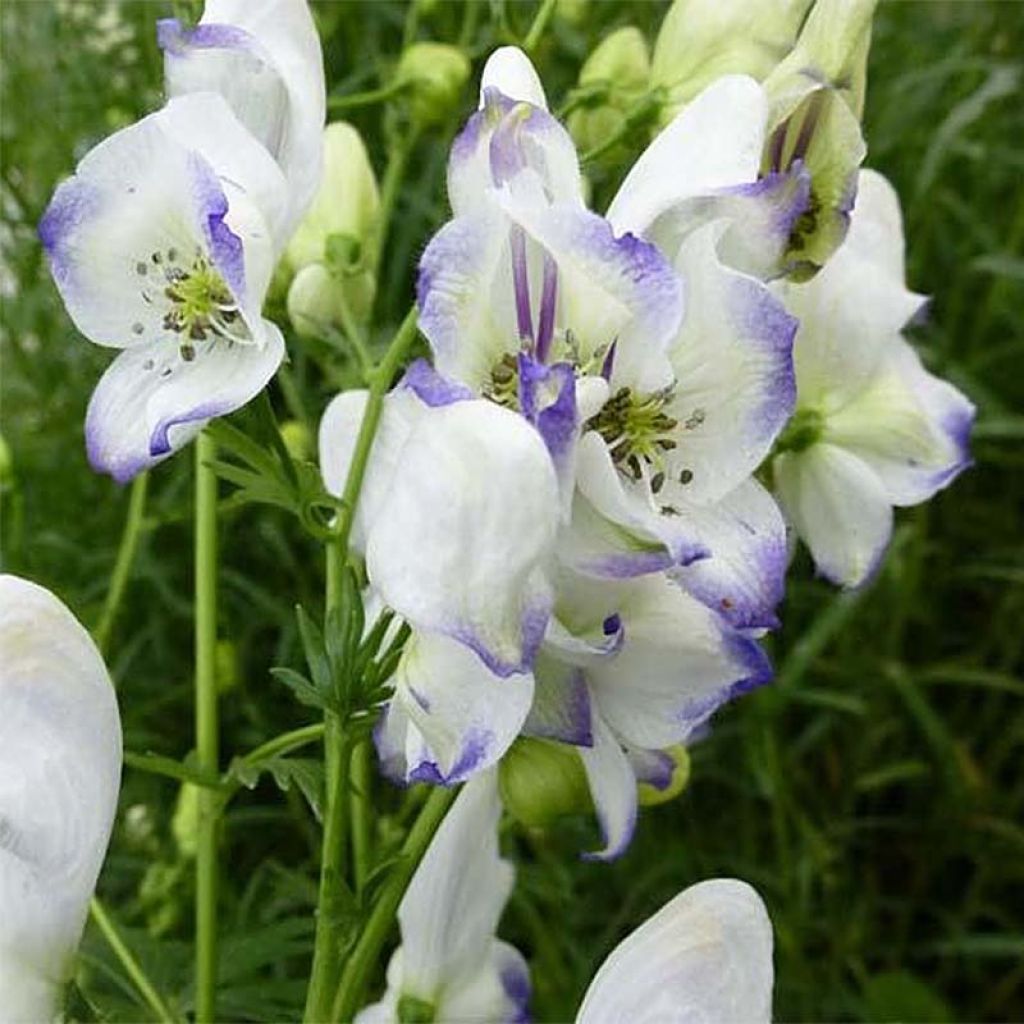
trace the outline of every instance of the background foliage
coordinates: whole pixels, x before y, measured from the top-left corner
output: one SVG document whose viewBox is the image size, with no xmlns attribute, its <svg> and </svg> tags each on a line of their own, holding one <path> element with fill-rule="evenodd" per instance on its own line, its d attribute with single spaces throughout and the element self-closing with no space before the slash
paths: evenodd
<svg viewBox="0 0 1024 1024">
<path fill-rule="evenodd" d="M 1024 1019 L 1024 680 L 1024 546 L 1024 256 L 1023 4 L 884 3 L 877 16 L 866 117 L 870 164 L 893 178 L 905 202 L 910 287 L 935 295 L 930 323 L 917 332 L 927 363 L 959 384 L 980 406 L 974 469 L 927 507 L 903 512 L 885 570 L 867 591 L 840 597 L 798 560 L 773 649 L 779 680 L 721 713 L 711 737 L 695 748 L 692 785 L 676 802 L 646 812 L 628 856 L 610 868 L 575 859 L 593 825 L 576 820 L 546 834 L 509 833 L 522 869 L 503 932 L 533 959 L 537 1020 L 570 1019 L 592 970 L 616 941 L 685 884 L 711 875 L 738 875 L 757 885 L 776 926 L 776 1019 Z M 109 354 L 75 336 L 46 273 L 33 229 L 55 184 L 96 140 L 160 104 L 160 73 L 152 22 L 183 4 L 56 1 L 2 5 L 2 430 L 12 458 L 1 479 L 3 567 L 54 588 L 88 624 L 96 621 L 116 553 L 128 495 L 86 465 L 81 432 L 85 404 Z M 312 813 L 294 786 L 283 795 L 266 779 L 233 803 L 226 820 L 222 1012 L 227 1020 L 297 1019 L 311 947 L 318 839 Z M 322 555 L 282 512 L 250 506 L 224 515 L 222 626 L 225 749 L 240 752 L 311 718 L 269 674 L 270 665 L 301 666 L 293 604 L 320 608 Z M 111 649 L 129 749 L 182 757 L 191 745 L 190 459 L 179 457 L 153 473 L 142 545 Z M 187 1009 L 190 935 L 189 801 L 173 781 L 128 768 L 117 830 L 100 889 L 155 982 Z M 523 37 L 537 9 L 534 3 L 367 2 L 317 3 L 333 94 L 349 94 L 385 83 L 406 39 L 431 38 L 464 42 L 477 63 L 496 42 Z M 415 145 L 384 255 L 375 338 L 384 339 L 409 306 L 414 261 L 429 235 L 447 217 L 443 186 L 446 145 L 475 100 L 469 88 L 459 111 Z M 555 107 L 562 101 L 588 51 L 613 27 L 634 22 L 652 39 L 664 8 L 657 3 L 610 0 L 590 4 L 582 21 L 555 15 L 534 54 Z M 279 413 L 313 427 L 330 394 L 353 378 L 342 352 L 292 340 L 290 365 L 271 395 Z M 80 976 L 81 990 L 113 1020 L 137 1020 L 146 1013 L 101 939 L 89 931 Z M 375 106 L 345 112 L 363 131 L 379 172 L 402 119 Z M 376 792 L 382 841 L 395 833 L 409 802 L 381 783 Z M 609 164 L 589 168 L 600 200 L 645 142 L 637 137 Z"/>
</svg>

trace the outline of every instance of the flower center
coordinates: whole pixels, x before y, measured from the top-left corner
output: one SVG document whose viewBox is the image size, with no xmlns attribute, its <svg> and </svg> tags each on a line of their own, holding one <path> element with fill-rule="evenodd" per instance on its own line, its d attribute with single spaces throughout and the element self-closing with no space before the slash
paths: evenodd
<svg viewBox="0 0 1024 1024">
<path fill-rule="evenodd" d="M 823 432 L 825 423 L 824 416 L 818 410 L 811 408 L 805 408 L 797 410 L 776 443 L 775 449 L 776 453 L 787 451 L 798 453 L 807 449 L 819 440 Z"/>
<path fill-rule="evenodd" d="M 679 422 L 664 412 L 664 408 L 672 396 L 672 389 L 668 388 L 646 395 L 637 395 L 631 389 L 624 387 L 619 389 L 587 423 L 585 428 L 597 431 L 607 444 L 614 463 L 619 470 L 638 480 L 644 475 L 644 465 L 653 468 L 652 489 L 657 492 L 664 477 L 662 453 L 676 448 L 677 443 L 672 435 Z"/>
<path fill-rule="evenodd" d="M 145 281 L 141 294 L 147 303 L 165 307 L 162 323 L 164 330 L 179 336 L 180 353 L 184 361 L 195 359 L 194 343 L 220 337 L 231 343 L 252 340 L 233 295 L 220 274 L 203 252 L 197 248 L 190 263 L 183 264 L 176 249 L 170 248 L 165 251 L 153 251 L 149 260 L 136 263 L 136 274 Z M 137 334 L 145 332 L 144 324 L 135 323 L 132 330 Z"/>
</svg>

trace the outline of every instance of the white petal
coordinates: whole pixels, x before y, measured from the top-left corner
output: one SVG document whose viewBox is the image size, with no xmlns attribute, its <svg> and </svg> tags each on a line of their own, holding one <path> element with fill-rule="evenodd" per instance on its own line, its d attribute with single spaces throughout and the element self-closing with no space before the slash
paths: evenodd
<svg viewBox="0 0 1024 1024">
<path fill-rule="evenodd" d="M 264 321 L 265 342 L 262 346 L 233 344 L 218 340 L 194 343 L 194 359 L 185 362 L 176 347 L 160 342 L 123 351 L 107 369 L 93 393 L 87 412 L 85 427 L 88 456 L 92 467 L 123 483 L 144 468 L 156 464 L 187 444 L 209 420 L 235 411 L 260 392 L 275 373 L 284 355 L 284 342 L 279 330 L 270 321 Z"/>
<path fill-rule="evenodd" d="M 925 371 L 914 349 L 900 338 L 894 338 L 870 387 L 825 422 L 824 438 L 856 454 L 879 476 L 893 505 L 902 506 L 920 503 L 948 484 L 971 463 L 968 443 L 975 412 L 973 404 L 953 386 Z"/>
<path fill-rule="evenodd" d="M 259 203 L 268 203 L 268 215 L 274 214 L 269 197 L 274 190 L 258 147 L 246 144 L 244 132 L 227 107 L 211 98 L 181 106 L 175 103 L 104 140 L 81 160 L 74 176 L 58 187 L 38 228 L 65 305 L 79 330 L 95 343 L 124 348 L 161 340 L 176 345 L 189 340 L 164 321 L 172 305 L 165 292 L 173 281 L 169 274 L 192 271 L 200 258 L 217 271 L 231 295 L 252 338 L 257 341 L 262 330 L 260 310 L 273 267 L 273 239 Z M 183 146 L 177 139 L 195 106 L 204 108 L 204 138 L 218 134 L 238 145 L 238 161 L 252 168 L 240 182 L 221 178 L 203 152 Z"/>
<path fill-rule="evenodd" d="M 619 742 L 595 710 L 592 721 L 593 745 L 577 747 L 584 766 L 605 843 L 603 849 L 585 855 L 586 859 L 612 860 L 624 853 L 632 838 L 636 823 L 638 802 L 636 780 L 631 766 Z"/>
<path fill-rule="evenodd" d="M 666 412 L 678 421 L 676 449 L 665 459 L 672 481 L 686 474 L 685 495 L 694 504 L 718 500 L 736 488 L 762 462 L 793 411 L 796 397 L 791 345 L 798 325 L 768 289 L 752 278 L 728 269 L 719 262 L 715 248 L 721 225 L 712 224 L 692 234 L 682 246 L 676 264 L 686 280 L 688 300 L 683 326 L 669 353 L 677 381 L 675 394 Z"/>
<path fill-rule="evenodd" d="M 785 575 L 789 560 L 785 522 L 772 496 L 751 477 L 718 503 L 711 506 L 680 505 L 683 516 L 710 553 L 709 557 L 671 571 L 671 576 L 693 596 L 720 614 L 734 627 L 746 629 L 776 628 L 779 624 L 775 609 L 784 596 Z"/>
<path fill-rule="evenodd" d="M 891 535 L 892 511 L 888 496 L 878 476 L 858 457 L 835 445 L 819 442 L 798 453 L 784 452 L 773 462 L 776 493 L 787 517 L 810 550 L 818 570 L 832 582 L 849 587 L 860 585 L 870 578 L 879 564 Z"/>
<path fill-rule="evenodd" d="M 550 608 L 550 591 L 538 569 L 552 546 L 559 509 L 554 469 L 540 436 L 521 417 L 488 401 L 476 400 L 430 409 L 406 443 L 389 494 L 370 527 L 366 553 L 369 578 L 386 602 L 416 627 L 444 633 L 472 647 L 497 674 L 505 675 L 528 668 L 543 636 Z"/>
<path fill-rule="evenodd" d="M 399 388 L 386 396 L 366 467 L 352 531 L 352 542 L 358 551 L 365 551 L 367 523 L 372 522 L 389 492 L 401 451 L 425 407 L 411 392 Z M 367 403 L 368 392 L 364 390 L 351 390 L 338 394 L 325 409 L 319 428 L 318 444 L 321 473 L 328 492 L 340 498 L 343 493 Z"/>
<path fill-rule="evenodd" d="M 501 678 L 490 671 L 476 654 L 463 645 L 440 634 L 414 631 L 408 640 L 396 674 L 395 693 L 376 738 L 385 774 L 402 783 L 424 781 L 447 785 L 457 783 L 496 763 L 521 731 L 533 698 L 535 680 L 529 672 Z"/>
<path fill-rule="evenodd" d="M 480 93 L 480 108 L 484 107 L 487 90 L 493 88 L 513 100 L 526 102 L 547 111 L 547 103 L 543 87 L 537 72 L 527 55 L 518 47 L 506 46 L 494 51 L 486 63 L 482 74 Z"/>
<path fill-rule="evenodd" d="M 693 100 L 656 138 L 633 166 L 609 208 L 607 216 L 617 233 L 628 231 L 643 235 L 659 216 L 681 201 L 714 190 L 756 181 L 760 164 L 767 118 L 767 100 L 761 87 L 751 78 L 740 75 L 726 75 L 718 79 Z"/>
<path fill-rule="evenodd" d="M 684 890 L 619 944 L 599 968 L 586 994 L 576 1024 L 714 1024 L 769 1024 L 774 976 L 772 960 L 772 927 L 762 900 L 748 884 L 734 879 L 713 879 Z"/>
<path fill-rule="evenodd" d="M 866 168 L 859 171 L 856 200 L 844 248 L 878 264 L 881 270 L 893 280 L 903 281 L 905 276 L 904 255 L 905 246 L 899 198 L 894 188 L 882 174 Z"/>
<path fill-rule="evenodd" d="M 116 809 L 121 771 L 121 728 L 113 687 L 101 657 L 85 629 L 49 591 L 15 576 L 0 576 L 0 989 L 5 1019 L 40 1021 L 53 1018 L 59 985 L 69 977 L 96 880 L 104 857 Z"/>
<path fill-rule="evenodd" d="M 437 1010 L 437 1020 L 468 1022 L 485 1022 L 489 1024 L 520 1024 L 530 1018 L 526 1011 L 531 990 L 529 970 L 525 960 L 515 947 L 500 941 L 491 941 L 486 962 L 472 975 L 460 978 L 448 986 Z"/>
<path fill-rule="evenodd" d="M 685 593 L 660 574 L 633 581 L 624 593 L 620 611 L 625 639 L 618 654 L 587 667 L 587 679 L 601 716 L 627 745 L 649 749 L 661 749 L 686 740 L 726 701 L 771 679 L 770 663 L 755 641 L 730 629 L 716 613 Z"/>
<path fill-rule="evenodd" d="M 165 72 L 169 96 L 205 91 L 220 93 L 247 127 L 278 162 L 288 181 L 291 195 L 283 237 L 289 236 L 316 192 L 321 174 L 326 100 L 321 44 L 306 0 L 208 0 L 200 23 L 194 30 L 186 31 L 174 20 L 160 22 L 159 38 L 165 53 Z"/>
<path fill-rule="evenodd" d="M 498 825 L 502 813 L 495 772 L 486 772 L 467 783 L 437 831 L 406 892 L 398 912 L 402 935 L 403 959 L 403 992 L 431 1001 L 449 978 L 473 973 L 484 962 L 513 883 L 514 872 L 511 864 L 499 858 Z"/>
</svg>

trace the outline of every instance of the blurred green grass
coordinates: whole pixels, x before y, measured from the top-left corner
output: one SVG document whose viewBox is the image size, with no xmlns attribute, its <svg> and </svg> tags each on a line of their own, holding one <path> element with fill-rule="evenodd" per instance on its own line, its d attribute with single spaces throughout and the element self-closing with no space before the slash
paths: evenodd
<svg viewBox="0 0 1024 1024">
<path fill-rule="evenodd" d="M 794 567 L 780 634 L 771 641 L 780 679 L 720 714 L 711 737 L 695 748 L 692 786 L 677 802 L 646 813 L 628 856 L 611 868 L 576 861 L 586 824 L 511 840 L 521 858 L 520 883 L 503 931 L 533 958 L 538 1021 L 569 1019 L 592 970 L 619 938 L 687 883 L 713 875 L 738 875 L 757 885 L 769 906 L 776 928 L 777 1020 L 1024 1020 L 1024 540 L 1024 102 L 1024 4 L 903 2 L 883 4 L 877 16 L 866 115 L 870 165 L 889 175 L 904 198 L 910 286 L 934 296 L 930 322 L 915 335 L 928 364 L 966 390 L 979 405 L 974 468 L 928 506 L 903 512 L 886 568 L 867 592 L 843 597 L 814 579 L 804 557 Z M 91 473 L 85 461 L 81 423 L 89 393 L 109 356 L 75 335 L 44 269 L 33 229 L 54 186 L 94 141 L 159 104 L 159 64 L 151 24 L 178 3 L 9 2 L 2 5 L 2 191 L 2 431 L 15 465 L 2 494 L 3 567 L 51 586 L 90 624 L 97 616 L 116 553 L 128 493 Z M 224 1015 L 239 1020 L 296 1018 L 310 946 L 316 833 L 302 799 L 264 785 L 233 806 L 226 825 Z M 129 748 L 182 756 L 191 744 L 190 460 L 179 457 L 154 473 L 145 534 L 112 649 Z M 240 681 L 225 697 L 225 747 L 242 751 L 304 718 L 266 668 L 298 661 L 293 604 L 318 608 L 322 583 L 319 552 L 280 515 L 251 507 L 225 519 L 222 635 L 232 641 Z M 119 827 L 101 887 L 157 983 L 187 999 L 190 881 L 173 838 L 174 785 L 128 769 Z M 446 218 L 443 184 L 446 141 L 474 100 L 470 91 L 457 118 L 418 145 L 388 243 L 381 285 L 382 336 L 410 302 L 411 267 L 430 232 Z M 369 1 L 319 4 L 332 90 L 342 94 L 374 86 L 394 63 L 410 25 L 406 4 Z M 635 22 L 652 37 L 663 8 L 654 2 L 593 2 L 582 25 L 554 20 L 536 55 L 554 104 L 565 94 L 587 52 L 611 27 Z M 411 27 L 422 37 L 455 40 L 468 28 L 475 57 L 486 53 L 502 29 L 523 33 L 537 5 L 441 2 Z M 139 1019 L 131 989 L 97 937 L 88 936 L 83 982 L 119 1020 Z M 316 354 L 292 344 L 292 401 L 275 389 L 275 405 L 314 423 L 330 392 Z M 381 171 L 387 142 L 379 107 L 352 112 Z M 396 800 L 381 787 L 381 829 L 393 829 Z M 595 183 L 605 192 L 620 167 Z"/>
</svg>

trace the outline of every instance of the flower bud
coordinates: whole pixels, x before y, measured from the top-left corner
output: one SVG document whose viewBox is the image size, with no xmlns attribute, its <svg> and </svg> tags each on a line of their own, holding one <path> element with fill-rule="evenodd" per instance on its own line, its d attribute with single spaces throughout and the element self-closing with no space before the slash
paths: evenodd
<svg viewBox="0 0 1024 1024">
<path fill-rule="evenodd" d="M 287 310 L 294 327 L 303 336 L 320 337 L 343 328 L 342 301 L 347 302 L 352 315 L 358 320 L 365 320 L 371 308 L 375 291 L 375 281 L 369 270 L 362 270 L 352 276 L 337 278 L 324 263 L 312 263 L 302 268 L 293 279 L 287 295 Z"/>
<path fill-rule="evenodd" d="M 362 262 L 369 263 L 374 258 L 375 238 L 380 207 L 380 197 L 377 181 L 361 136 L 353 126 L 342 120 L 327 126 L 324 132 L 323 173 L 319 190 L 305 216 L 287 246 L 286 255 L 293 270 L 298 271 L 312 263 L 327 263 L 329 239 L 335 235 L 348 236 L 359 244 Z"/>
<path fill-rule="evenodd" d="M 191 860 L 195 858 L 198 849 L 199 787 L 192 783 L 184 782 L 180 787 L 171 826 L 174 839 L 178 849 L 183 858 Z"/>
<path fill-rule="evenodd" d="M 459 104 L 471 71 L 470 61 L 461 50 L 448 44 L 422 40 L 407 47 L 400 58 L 396 74 L 398 81 L 409 85 L 413 118 L 424 126 L 443 122 Z"/>
<path fill-rule="evenodd" d="M 661 752 L 671 757 L 673 764 L 671 777 L 667 785 L 661 788 L 645 781 L 638 782 L 638 795 L 640 806 L 655 806 L 672 800 L 686 788 L 690 777 L 690 759 L 687 749 L 682 745 L 676 745 Z"/>
<path fill-rule="evenodd" d="M 662 124 L 667 123 L 681 108 L 717 77 L 730 73 L 746 74 L 759 80 L 766 78 L 795 45 L 800 25 L 813 0 L 675 0 L 663 22 L 655 44 L 651 72 L 651 84 L 666 89 L 666 102 L 661 115 Z"/>
<path fill-rule="evenodd" d="M 222 639 L 217 641 L 215 652 L 215 675 L 218 693 L 223 694 L 236 688 L 240 679 L 237 648 L 230 640 Z"/>
<path fill-rule="evenodd" d="M 579 75 L 579 88 L 584 91 L 594 90 L 593 98 L 571 113 L 568 122 L 569 130 L 581 151 L 586 152 L 597 147 L 621 131 L 630 109 L 647 89 L 650 69 L 649 53 L 647 43 L 640 30 L 633 26 L 625 26 L 613 32 L 602 41 L 585 62 Z"/>
<path fill-rule="evenodd" d="M 0 436 L 0 493 L 9 489 L 13 484 L 15 480 L 13 457 L 9 446 L 1 434 Z"/>
<path fill-rule="evenodd" d="M 520 822 L 529 827 L 543 827 L 561 816 L 592 810 L 592 802 L 583 765 L 578 753 L 573 746 L 542 739 L 519 738 L 500 762 L 499 784 L 502 800 L 507 810 Z"/>
<path fill-rule="evenodd" d="M 285 447 L 292 458 L 298 461 L 308 460 L 312 458 L 313 450 L 311 433 L 305 424 L 295 419 L 286 420 L 281 426 L 280 433 Z"/>
<path fill-rule="evenodd" d="M 589 0 L 556 0 L 555 11 L 555 18 L 573 26 L 581 26 L 584 22 L 589 4 Z"/>
</svg>

